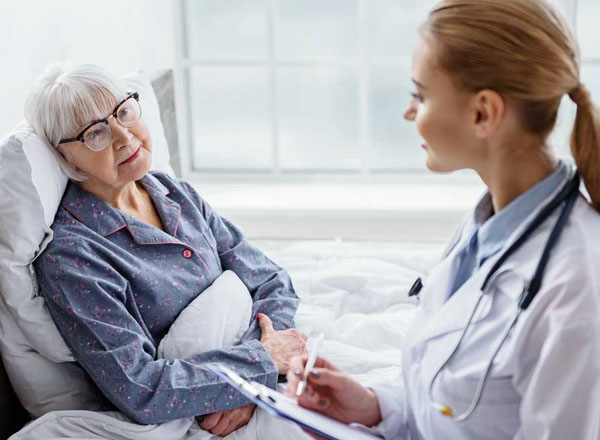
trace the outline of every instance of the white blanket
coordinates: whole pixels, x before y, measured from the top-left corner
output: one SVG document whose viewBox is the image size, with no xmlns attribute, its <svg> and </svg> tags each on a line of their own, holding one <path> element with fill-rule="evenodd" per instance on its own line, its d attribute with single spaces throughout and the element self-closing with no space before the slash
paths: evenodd
<svg viewBox="0 0 600 440">
<path fill-rule="evenodd" d="M 290 272 L 296 291 L 302 300 L 296 319 L 298 328 L 308 334 L 324 331 L 326 339 L 320 353 L 331 360 L 363 384 L 401 381 L 401 355 L 399 346 L 414 313 L 415 305 L 405 294 L 416 278 L 429 270 L 442 252 L 442 246 L 422 243 L 408 244 L 358 243 L 326 242 L 321 241 L 282 246 L 275 242 L 256 243 L 273 259 Z M 9 440 L 56 440 L 64 438 L 134 440 L 191 440 L 215 438 L 199 428 L 194 419 L 183 419 L 156 425 L 136 425 L 120 413 L 97 413 L 86 411 L 62 411 L 48 414 L 31 423 Z M 298 428 L 261 411 L 256 411 L 249 424 L 228 436 L 229 440 L 280 439 L 294 440 L 306 437 Z"/>
</svg>

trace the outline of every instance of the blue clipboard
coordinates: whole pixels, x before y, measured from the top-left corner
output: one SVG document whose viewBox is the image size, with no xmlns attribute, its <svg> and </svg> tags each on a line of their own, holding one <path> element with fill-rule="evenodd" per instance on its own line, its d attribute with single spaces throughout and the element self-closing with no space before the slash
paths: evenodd
<svg viewBox="0 0 600 440">
<path fill-rule="evenodd" d="M 375 440 L 380 438 L 366 432 L 357 427 L 350 426 L 318 413 L 299 406 L 296 401 L 263 385 L 256 382 L 248 382 L 232 370 L 220 364 L 213 364 L 208 367 L 216 374 L 258 406 L 273 415 L 290 421 L 325 438 L 333 440 Z"/>
</svg>

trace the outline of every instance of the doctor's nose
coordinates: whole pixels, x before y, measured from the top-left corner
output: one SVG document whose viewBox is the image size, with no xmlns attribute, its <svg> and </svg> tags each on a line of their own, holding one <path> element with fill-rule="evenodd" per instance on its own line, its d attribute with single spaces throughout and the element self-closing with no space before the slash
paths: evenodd
<svg viewBox="0 0 600 440">
<path fill-rule="evenodd" d="M 411 103 L 407 108 L 404 113 L 404 119 L 408 121 L 413 121 L 415 120 L 416 112 L 417 111 L 415 106 Z"/>
</svg>

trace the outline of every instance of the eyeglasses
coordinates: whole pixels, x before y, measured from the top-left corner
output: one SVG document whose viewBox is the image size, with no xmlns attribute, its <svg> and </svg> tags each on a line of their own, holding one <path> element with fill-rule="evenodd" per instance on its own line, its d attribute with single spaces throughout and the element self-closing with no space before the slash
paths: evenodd
<svg viewBox="0 0 600 440">
<path fill-rule="evenodd" d="M 105 148 L 111 143 L 112 133 L 109 123 L 110 118 L 114 117 L 119 124 L 125 127 L 131 127 L 137 124 L 141 117 L 141 107 L 139 101 L 139 94 L 136 92 L 131 93 L 116 106 L 112 113 L 102 120 L 94 121 L 80 132 L 76 137 L 62 140 L 57 144 L 60 144 L 77 141 L 84 143 L 91 151 L 99 152 Z"/>
</svg>

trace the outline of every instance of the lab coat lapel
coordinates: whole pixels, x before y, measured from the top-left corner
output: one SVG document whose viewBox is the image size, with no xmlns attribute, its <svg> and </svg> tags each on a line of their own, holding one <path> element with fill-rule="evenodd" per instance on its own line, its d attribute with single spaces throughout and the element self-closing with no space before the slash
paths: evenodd
<svg viewBox="0 0 600 440">
<path fill-rule="evenodd" d="M 428 277 L 422 293 L 422 328 L 415 333 L 416 340 L 425 340 L 437 337 L 450 332 L 463 330 L 481 295 L 481 287 L 484 277 L 488 270 L 488 262 L 463 284 L 451 297 L 447 299 L 450 283 L 454 278 L 455 264 L 454 251 L 438 268 L 435 272 Z M 473 318 L 472 323 L 478 322 L 488 314 L 491 308 L 491 295 L 486 295 L 482 299 L 477 313 Z M 497 271 L 496 276 L 500 275 Z"/>
<path fill-rule="evenodd" d="M 422 341 L 440 336 L 464 328 L 482 292 L 481 288 L 486 277 L 495 263 L 523 232 L 545 206 L 558 194 L 572 174 L 567 172 L 567 177 L 552 194 L 533 210 L 523 223 L 513 232 L 503 247 L 498 253 L 491 257 L 447 300 L 449 285 L 454 278 L 454 263 L 456 254 L 463 246 L 455 246 L 449 255 L 430 274 L 425 281 L 421 296 L 422 309 L 415 321 L 415 326 L 421 326 L 414 332 L 415 340 Z M 487 291 L 491 293 L 483 296 L 478 310 L 471 323 L 475 324 L 483 319 L 489 314 L 492 304 L 494 283 L 504 273 L 514 270 L 517 263 L 509 259 L 495 273 L 489 283 Z M 470 228 L 466 228 L 459 242 L 464 240 Z M 552 214 L 552 222 L 556 218 L 558 210 Z"/>
</svg>

